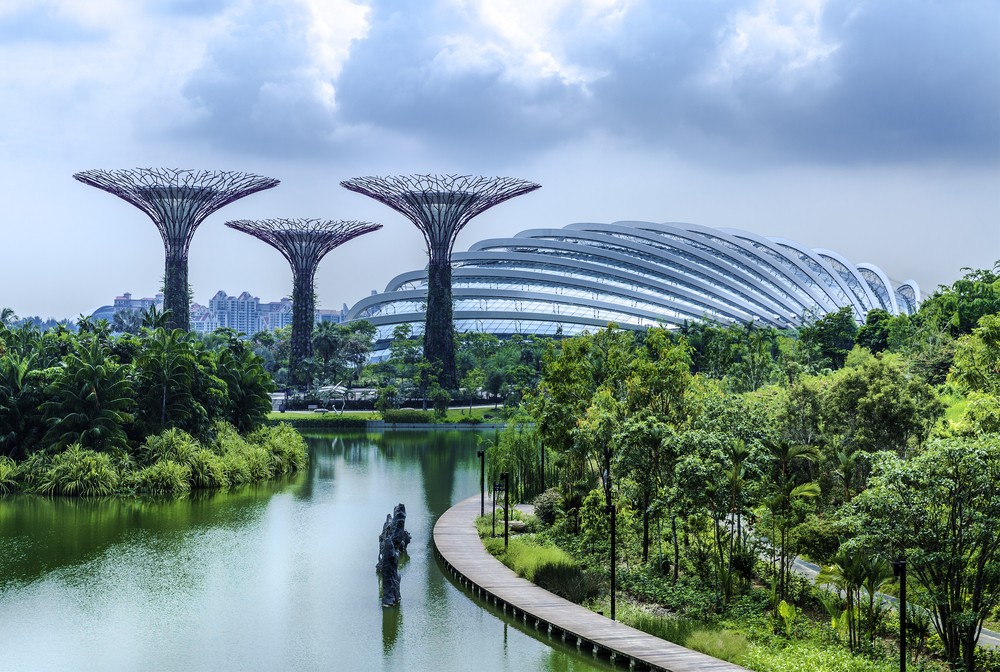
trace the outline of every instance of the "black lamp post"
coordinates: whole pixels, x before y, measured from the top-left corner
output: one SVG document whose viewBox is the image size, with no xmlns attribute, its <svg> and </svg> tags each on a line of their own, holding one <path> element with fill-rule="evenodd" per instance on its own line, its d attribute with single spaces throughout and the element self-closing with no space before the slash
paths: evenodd
<svg viewBox="0 0 1000 672">
<path fill-rule="evenodd" d="M 905 672 L 906 666 L 906 563 L 904 558 L 892 562 L 894 575 L 899 579 L 900 587 L 899 605 L 900 625 L 899 643 L 900 655 L 900 672 Z"/>
<path fill-rule="evenodd" d="M 495 538 L 496 504 L 497 496 L 500 486 L 498 482 L 494 480 L 493 484 L 492 507 L 492 529 L 491 538 Z"/>
<path fill-rule="evenodd" d="M 611 541 L 611 578 L 610 601 L 610 616 L 611 620 L 615 620 L 616 616 L 616 601 L 615 597 L 616 577 L 616 519 L 614 507 L 612 501 L 612 484 L 610 468 L 611 451 L 609 447 L 605 449 L 606 467 L 604 475 L 606 495 L 606 512 L 610 517 Z"/>
<path fill-rule="evenodd" d="M 502 472 L 500 477 L 504 484 L 502 488 L 505 497 L 504 506 L 504 547 L 506 552 L 508 547 L 509 525 L 508 517 L 509 497 L 509 472 Z"/>
<path fill-rule="evenodd" d="M 479 450 L 481 451 L 477 451 L 477 455 L 480 459 L 481 464 L 480 477 L 481 499 L 481 516 L 485 515 L 484 501 L 485 499 L 485 488 L 484 463 L 485 451 Z"/>
</svg>

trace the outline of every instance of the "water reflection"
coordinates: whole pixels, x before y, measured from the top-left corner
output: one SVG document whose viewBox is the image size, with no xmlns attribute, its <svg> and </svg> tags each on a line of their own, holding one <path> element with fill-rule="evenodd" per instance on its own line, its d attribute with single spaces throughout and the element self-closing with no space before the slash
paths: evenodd
<svg viewBox="0 0 1000 672">
<path fill-rule="evenodd" d="M 423 670 L 463 670 L 484 666 L 499 670 L 590 670 L 607 668 L 484 605 L 447 579 L 434 556 L 430 538 L 433 523 L 452 503 L 479 492 L 475 433 L 407 432 L 369 434 L 356 432 L 309 436 L 310 470 L 289 479 L 224 493 L 198 493 L 185 500 L 81 500 L 20 496 L 0 497 L 0 623 L 0 670 Z M 378 535 L 387 514 L 400 501 L 407 506 L 407 526 L 414 538 L 400 565 L 402 600 L 398 608 L 382 609 L 376 569 Z"/>
</svg>

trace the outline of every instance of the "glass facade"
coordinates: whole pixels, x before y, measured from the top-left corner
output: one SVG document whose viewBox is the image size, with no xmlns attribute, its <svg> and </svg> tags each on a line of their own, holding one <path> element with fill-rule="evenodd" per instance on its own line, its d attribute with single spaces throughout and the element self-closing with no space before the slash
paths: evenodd
<svg viewBox="0 0 1000 672">
<path fill-rule="evenodd" d="M 493 333 L 500 337 L 562 334 L 568 336 L 616 323 L 624 328 L 640 329 L 659 324 L 669 327 L 705 319 L 722 323 L 749 322 L 781 328 L 800 325 L 815 316 L 849 306 L 860 324 L 871 309 L 878 306 L 892 313 L 914 313 L 920 301 L 919 287 L 912 280 L 893 288 L 884 273 L 872 264 L 853 264 L 829 250 L 812 250 L 790 240 L 761 237 L 747 232 L 676 223 L 618 222 L 610 224 L 580 223 L 557 229 L 526 230 L 508 239 L 494 239 L 473 245 L 468 252 L 453 253 L 453 294 L 455 330 Z M 367 297 L 350 309 L 346 319 L 367 319 L 377 327 L 375 358 L 381 358 L 395 327 L 409 323 L 415 336 L 422 335 L 427 286 L 425 272 L 415 270 L 396 277 L 382 293 Z"/>
</svg>

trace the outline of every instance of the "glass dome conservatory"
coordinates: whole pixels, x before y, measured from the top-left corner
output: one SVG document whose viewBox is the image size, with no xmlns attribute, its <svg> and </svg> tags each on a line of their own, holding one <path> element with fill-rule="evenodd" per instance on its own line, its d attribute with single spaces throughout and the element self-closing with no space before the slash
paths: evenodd
<svg viewBox="0 0 1000 672">
<path fill-rule="evenodd" d="M 466 252 L 452 254 L 455 330 L 493 333 L 498 336 L 574 334 L 603 327 L 613 321 L 623 328 L 640 329 L 662 323 L 678 326 L 687 321 L 711 320 L 720 323 L 751 322 L 781 328 L 801 325 L 805 320 L 849 306 L 860 324 L 870 309 L 881 308 L 892 314 L 914 313 L 920 300 L 919 287 L 911 280 L 894 287 L 881 269 L 870 263 L 853 264 L 833 251 L 809 248 L 788 239 L 761 236 L 734 229 L 715 229 L 689 224 L 622 221 L 610 224 L 576 223 L 561 229 L 530 229 L 509 238 L 483 240 Z M 346 320 L 366 319 L 378 328 L 375 357 L 399 324 L 410 324 L 415 335 L 422 334 L 426 293 L 426 271 L 422 269 L 400 274 L 382 292 L 361 300 L 347 313 Z"/>
</svg>

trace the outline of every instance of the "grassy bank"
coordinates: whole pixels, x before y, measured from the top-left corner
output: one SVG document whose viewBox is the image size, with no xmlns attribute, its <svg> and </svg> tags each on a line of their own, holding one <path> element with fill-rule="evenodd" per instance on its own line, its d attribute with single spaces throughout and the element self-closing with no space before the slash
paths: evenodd
<svg viewBox="0 0 1000 672">
<path fill-rule="evenodd" d="M 93 497 L 114 495 L 129 496 L 133 495 L 184 496 L 193 489 L 223 489 L 261 481 L 303 469 L 308 465 L 308 452 L 303 438 L 290 426 L 265 427 L 243 437 L 228 423 L 216 423 L 213 440 L 201 442 L 181 430 L 174 429 L 149 437 L 133 454 L 122 451 L 114 454 L 98 452 L 75 445 L 55 455 L 38 452 L 17 465 L 7 458 L 0 458 L 0 492 L 21 492 L 48 495 Z"/>
</svg>

